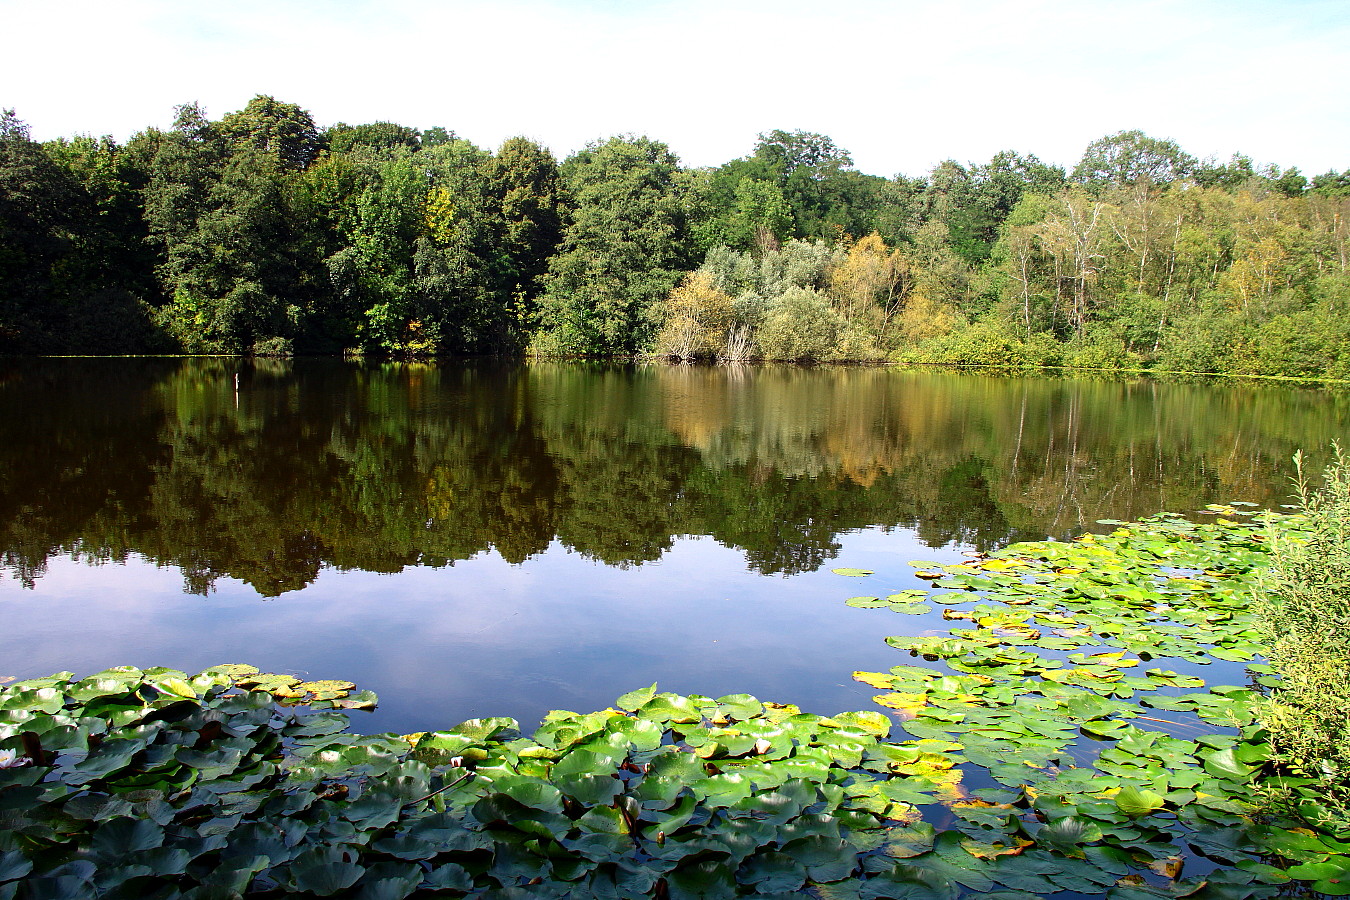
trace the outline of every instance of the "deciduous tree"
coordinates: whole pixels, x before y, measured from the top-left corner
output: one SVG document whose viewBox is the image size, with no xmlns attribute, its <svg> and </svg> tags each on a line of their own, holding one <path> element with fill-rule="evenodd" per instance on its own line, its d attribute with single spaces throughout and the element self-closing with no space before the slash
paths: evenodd
<svg viewBox="0 0 1350 900">
<path fill-rule="evenodd" d="M 1148 190 L 1164 187 L 1186 176 L 1196 165 L 1196 159 L 1183 151 L 1174 141 L 1149 137 L 1140 130 L 1126 130 L 1097 139 L 1090 144 L 1073 172 L 1073 180 L 1096 191 L 1111 187 L 1135 190 Z"/>
<path fill-rule="evenodd" d="M 563 163 L 562 178 L 574 209 L 558 253 L 550 261 L 543 307 L 543 325 L 559 349 L 583 353 L 632 352 L 647 347 L 654 331 L 653 306 L 671 291 L 683 271 L 691 269 L 693 247 L 678 186 L 678 160 L 664 143 L 630 135 L 592 144 Z"/>
</svg>

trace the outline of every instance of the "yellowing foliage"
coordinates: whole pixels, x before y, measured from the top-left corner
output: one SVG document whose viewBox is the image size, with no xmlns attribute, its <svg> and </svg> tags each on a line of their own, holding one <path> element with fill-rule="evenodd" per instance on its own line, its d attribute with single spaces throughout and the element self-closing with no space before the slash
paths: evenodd
<svg viewBox="0 0 1350 900">
<path fill-rule="evenodd" d="M 661 354 L 682 359 L 717 356 L 724 350 L 729 329 L 732 325 L 731 298 L 714 286 L 711 276 L 699 270 L 687 276 L 662 303 L 664 325 L 656 340 L 656 351 Z"/>
<path fill-rule="evenodd" d="M 951 303 L 934 300 L 923 294 L 913 294 L 897 318 L 897 330 L 907 343 L 916 343 L 948 334 L 962 323 L 962 318 Z"/>
<path fill-rule="evenodd" d="M 874 232 L 854 242 L 843 261 L 829 273 L 829 291 L 839 312 L 846 322 L 871 327 L 879 332 L 884 331 L 891 318 L 900 307 L 913 287 L 911 267 L 899 250 L 890 250 L 878 234 Z"/>
<path fill-rule="evenodd" d="M 443 246 L 452 244 L 458 236 L 457 211 L 451 192 L 444 188 L 436 188 L 429 193 L 424 214 L 424 224 L 427 235 L 436 243 Z"/>
</svg>

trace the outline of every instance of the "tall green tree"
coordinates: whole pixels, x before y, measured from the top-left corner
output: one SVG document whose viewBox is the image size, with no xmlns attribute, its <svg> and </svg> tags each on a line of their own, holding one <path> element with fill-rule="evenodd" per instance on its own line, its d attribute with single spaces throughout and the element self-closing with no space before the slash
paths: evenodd
<svg viewBox="0 0 1350 900">
<path fill-rule="evenodd" d="M 188 242 L 199 218 L 207 208 L 210 191 L 219 178 L 226 156 L 225 144 L 198 105 L 188 104 L 177 107 L 174 128 L 168 132 L 148 132 L 133 138 L 132 144 L 147 155 L 148 180 L 143 192 L 144 210 L 150 243 L 157 250 L 157 267 L 168 294 L 172 296 L 180 279 L 185 277 L 195 264 Z"/>
<path fill-rule="evenodd" d="M 1227 163 L 1220 163 L 1212 157 L 1195 164 L 1191 174 L 1201 187 L 1217 187 L 1233 191 L 1258 177 L 1252 158 L 1235 152 Z"/>
<path fill-rule="evenodd" d="M 161 313 L 161 321 L 187 350 L 202 352 L 240 352 L 270 338 L 292 338 L 301 318 L 294 291 L 299 277 L 292 253 L 290 223 L 276 158 L 263 151 L 248 149 L 233 153 L 223 164 L 219 179 L 211 185 L 192 227 L 171 250 L 176 265 L 171 273 L 172 301 Z"/>
<path fill-rule="evenodd" d="M 1310 193 L 1317 196 L 1330 197 L 1350 197 L 1350 168 L 1340 174 L 1333 170 L 1318 176 L 1314 176 L 1311 182 Z"/>
<path fill-rule="evenodd" d="M 693 268 L 693 250 L 680 186 L 678 160 L 665 144 L 643 137 L 627 136 L 591 144 L 567 160 L 561 168 L 563 183 L 573 206 L 559 252 L 550 261 L 542 310 L 542 324 L 555 347 L 568 352 L 612 354 L 637 351 L 647 346 L 656 328 L 655 305 L 670 292 L 684 272 Z"/>
<path fill-rule="evenodd" d="M 0 111 L 0 349 L 43 349 L 48 342 L 50 308 L 54 301 L 55 278 L 61 262 L 71 253 L 72 230 L 79 218 L 81 196 L 73 179 L 52 161 L 41 145 L 31 140 L 28 126 L 9 109 Z"/>
<path fill-rule="evenodd" d="M 310 187 L 341 198 L 346 211 L 334 220 L 339 246 L 326 260 L 336 295 L 336 304 L 354 324 L 353 342 L 371 352 L 405 355 L 488 353 L 508 348 L 520 339 L 510 292 L 501 241 L 505 228 L 487 176 L 493 157 L 468 141 L 452 139 L 418 151 L 394 150 L 376 156 L 363 149 L 322 161 L 306 176 Z"/>
<path fill-rule="evenodd" d="M 79 137 L 46 142 L 44 149 L 53 162 L 73 181 L 75 206 L 70 210 L 70 249 L 61 270 L 60 291 L 64 296 L 58 306 L 64 320 L 59 326 L 59 349 L 85 353 L 127 353 L 166 348 L 150 319 L 150 311 L 162 302 L 162 291 L 154 275 L 155 256 L 149 244 L 141 197 L 148 176 L 138 155 L 109 138 Z"/>
<path fill-rule="evenodd" d="M 929 174 L 924 195 L 927 218 L 946 226 L 953 249 L 963 258 L 976 263 L 988 254 L 984 237 L 992 222 L 992 218 L 986 208 L 978 202 L 978 187 L 973 170 L 949 158 L 937 165 Z"/>
<path fill-rule="evenodd" d="M 799 237 L 836 237 L 831 232 L 848 231 L 863 223 L 853 221 L 851 201 L 862 185 L 853 175 L 853 160 L 847 150 L 837 146 L 829 136 L 810 132 L 774 130 L 760 135 L 751 160 L 788 200 Z"/>
<path fill-rule="evenodd" d="M 227 115 L 220 122 L 219 129 L 224 138 L 237 148 L 252 149 L 272 155 L 282 170 L 303 170 L 313 163 L 323 148 L 323 142 L 309 112 L 294 104 L 281 102 L 268 95 L 257 95 L 243 109 Z"/>
<path fill-rule="evenodd" d="M 354 341 L 369 351 L 402 352 L 431 348 L 412 345 L 423 340 L 417 333 L 422 327 L 413 303 L 414 256 L 418 239 L 426 223 L 427 178 L 408 155 L 404 155 L 381 163 L 353 197 L 344 225 L 348 232 L 345 246 L 326 260 L 330 277 L 343 306 L 356 314 Z"/>
<path fill-rule="evenodd" d="M 775 130 L 760 135 L 752 154 L 703 173 L 697 184 L 697 213 L 692 224 L 696 242 L 704 253 L 718 245 L 738 250 L 767 249 L 794 237 L 835 241 L 876 231 L 888 240 L 900 241 L 913 226 L 912 185 L 903 179 L 893 181 L 854 170 L 851 156 L 827 136 L 808 132 Z"/>
<path fill-rule="evenodd" d="M 485 166 L 484 176 L 487 191 L 496 213 L 495 247 L 498 268 L 496 288 L 503 302 L 522 304 L 522 314 L 528 315 L 541 291 L 549 260 L 562 239 L 563 205 L 558 164 L 551 152 L 528 138 L 515 137 L 507 140 Z"/>
<path fill-rule="evenodd" d="M 414 151 L 421 148 L 421 135 L 417 129 L 389 122 L 382 121 L 352 126 L 339 122 L 326 130 L 323 137 L 331 151 L 335 153 L 349 153 L 366 152 L 376 155 L 387 155 L 403 151 Z"/>
<path fill-rule="evenodd" d="M 292 339 L 300 329 L 303 311 L 300 292 L 306 262 L 297 252 L 294 215 L 288 204 L 285 167 L 298 164 L 276 141 L 260 149 L 240 126 L 211 122 L 200 108 L 192 103 L 178 108 L 174 130 L 159 139 L 145 192 L 146 215 L 150 236 L 161 252 L 159 270 L 169 302 L 157 312 L 157 320 L 185 349 L 195 352 L 243 352 L 268 339 Z"/>
<path fill-rule="evenodd" d="M 776 247 L 792 236 L 794 231 L 792 212 L 781 188 L 773 182 L 746 178 L 737 183 L 734 193 L 734 204 L 726 221 L 725 244 L 735 249 L 768 249 Z"/>
<path fill-rule="evenodd" d="M 1189 174 L 1197 164 L 1195 158 L 1184 152 L 1173 140 L 1152 138 L 1137 129 L 1118 132 L 1098 139 L 1089 144 L 1073 173 L 1073 180 L 1097 191 L 1112 187 L 1135 190 L 1165 187 Z"/>
<path fill-rule="evenodd" d="M 505 349 L 513 339 L 513 316 L 509 297 L 502 296 L 497 279 L 499 219 L 485 176 L 493 155 L 466 140 L 456 139 L 418 153 L 413 160 L 428 180 L 426 210 L 414 257 L 414 288 L 420 321 L 435 331 L 438 352 L 480 354 Z"/>
<path fill-rule="evenodd" d="M 1000 228 L 1025 193 L 1054 194 L 1067 183 L 1063 168 L 1042 163 L 1034 154 L 1024 156 L 1013 151 L 1000 151 L 987 164 L 965 167 L 950 159 L 934 169 L 928 181 L 927 204 L 931 214 L 948 227 L 954 252 L 969 263 L 979 265 L 988 259 L 999 237 Z"/>
<path fill-rule="evenodd" d="M 1301 173 L 1297 167 L 1291 167 L 1282 172 L 1279 177 L 1273 183 L 1274 188 L 1289 197 L 1301 197 L 1309 186 L 1308 179 Z"/>
</svg>

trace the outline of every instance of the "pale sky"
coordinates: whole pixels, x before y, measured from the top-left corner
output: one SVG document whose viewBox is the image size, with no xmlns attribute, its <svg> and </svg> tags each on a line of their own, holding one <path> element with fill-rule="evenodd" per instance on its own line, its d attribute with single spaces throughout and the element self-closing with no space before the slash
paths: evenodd
<svg viewBox="0 0 1350 900">
<path fill-rule="evenodd" d="M 791 0 L 408 0 L 389 4 L 366 0 L 0 0 L 5 46 L 0 56 L 0 106 L 15 109 L 39 140 L 84 133 L 125 139 L 146 126 L 168 127 L 176 104 L 197 101 L 214 120 L 264 93 L 307 108 L 320 126 L 386 120 L 422 128 L 440 124 L 488 150 L 521 133 L 551 148 L 560 159 L 591 141 L 620 133 L 644 134 L 667 143 L 687 166 L 715 165 L 751 152 L 758 133 L 777 128 L 824 133 L 851 152 L 859 170 L 877 175 L 922 175 L 945 158 L 981 162 L 1008 148 L 1071 168 L 1091 140 L 1127 128 L 1174 140 L 1196 157 L 1228 158 L 1234 151 L 1311 174 L 1350 168 L 1350 86 L 1350 2 L 1342 0 L 1039 0 L 856 0 L 834 3 Z"/>
</svg>

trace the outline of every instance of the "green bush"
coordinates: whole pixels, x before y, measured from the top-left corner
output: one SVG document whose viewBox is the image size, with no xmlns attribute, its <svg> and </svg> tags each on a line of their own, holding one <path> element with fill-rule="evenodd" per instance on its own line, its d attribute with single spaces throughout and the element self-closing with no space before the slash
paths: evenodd
<svg viewBox="0 0 1350 900">
<path fill-rule="evenodd" d="M 1156 369 L 1169 372 L 1210 373 L 1222 374 L 1231 372 L 1235 347 L 1247 339 L 1249 330 L 1240 317 L 1225 310 L 1208 308 L 1195 314 L 1174 320 L 1164 331 L 1155 364 Z"/>
<path fill-rule="evenodd" d="M 1036 333 L 1028 339 L 997 322 L 982 321 L 923 343 L 901 355 L 901 362 L 942 365 L 975 366 L 1014 369 L 1034 368 L 1057 365 L 1061 360 L 1062 346 L 1048 334 Z"/>
<path fill-rule="evenodd" d="M 252 355 L 260 357 L 267 357 L 286 358 L 294 355 L 293 343 L 290 339 L 282 337 L 271 337 L 256 341 L 251 350 Z"/>
<path fill-rule="evenodd" d="M 873 336 L 866 329 L 855 324 L 843 326 L 836 342 L 832 359 L 862 362 L 884 361 L 887 355 L 879 350 Z"/>
<path fill-rule="evenodd" d="M 1084 338 L 1073 343 L 1064 357 L 1064 365 L 1075 368 L 1114 370 L 1136 370 L 1142 368 L 1143 361 L 1139 354 L 1129 349 L 1123 331 L 1117 328 L 1091 329 Z"/>
<path fill-rule="evenodd" d="M 768 311 L 759 332 L 758 341 L 764 356 L 769 359 L 784 360 L 822 360 L 835 358 L 836 346 L 844 323 L 832 308 L 827 298 L 810 288 L 789 288 Z"/>
<path fill-rule="evenodd" d="M 613 708 L 591 714 L 552 712 L 530 739 L 508 718 L 475 719 L 445 730 L 404 736 L 353 734 L 343 708 L 370 708 L 376 699 L 347 682 L 306 682 L 241 666 L 223 666 L 194 677 L 175 670 L 117 667 L 77 681 L 70 672 L 0 687 L 0 897 L 26 900 L 327 897 L 401 899 L 411 897 L 535 898 L 796 896 L 807 881 L 867 884 L 873 897 L 897 896 L 905 874 L 865 863 L 895 824 L 957 780 L 946 774 L 958 760 L 925 741 L 887 742 L 892 720 L 878 711 L 817 716 L 741 694 L 712 698 L 656 692 L 655 685 L 620 696 Z M 916 855 L 935 844 L 931 826 Z"/>
<path fill-rule="evenodd" d="M 1335 368 L 1346 346 L 1346 325 L 1323 309 L 1314 308 L 1272 318 L 1257 329 L 1254 339 L 1237 358 L 1241 371 L 1248 374 L 1311 378 L 1320 378 Z"/>
<path fill-rule="evenodd" d="M 1020 340 L 1025 357 L 1030 360 L 1035 360 L 1035 365 L 1042 367 L 1054 367 L 1062 364 L 1065 348 L 1063 344 L 1055 339 L 1053 335 L 1047 332 L 1037 332 L 1024 339 Z"/>
<path fill-rule="evenodd" d="M 1333 463 L 1326 469 L 1324 486 L 1312 492 L 1303 477 L 1301 455 L 1294 457 L 1299 469 L 1298 496 L 1304 512 L 1303 529 L 1273 528 L 1270 534 L 1272 558 L 1257 609 L 1268 646 L 1268 656 L 1279 677 L 1262 712 L 1276 761 L 1295 775 L 1313 780 L 1310 790 L 1301 793 L 1316 800 L 1300 805 L 1300 812 L 1319 826 L 1350 830 L 1350 461 L 1337 447 Z"/>
</svg>

